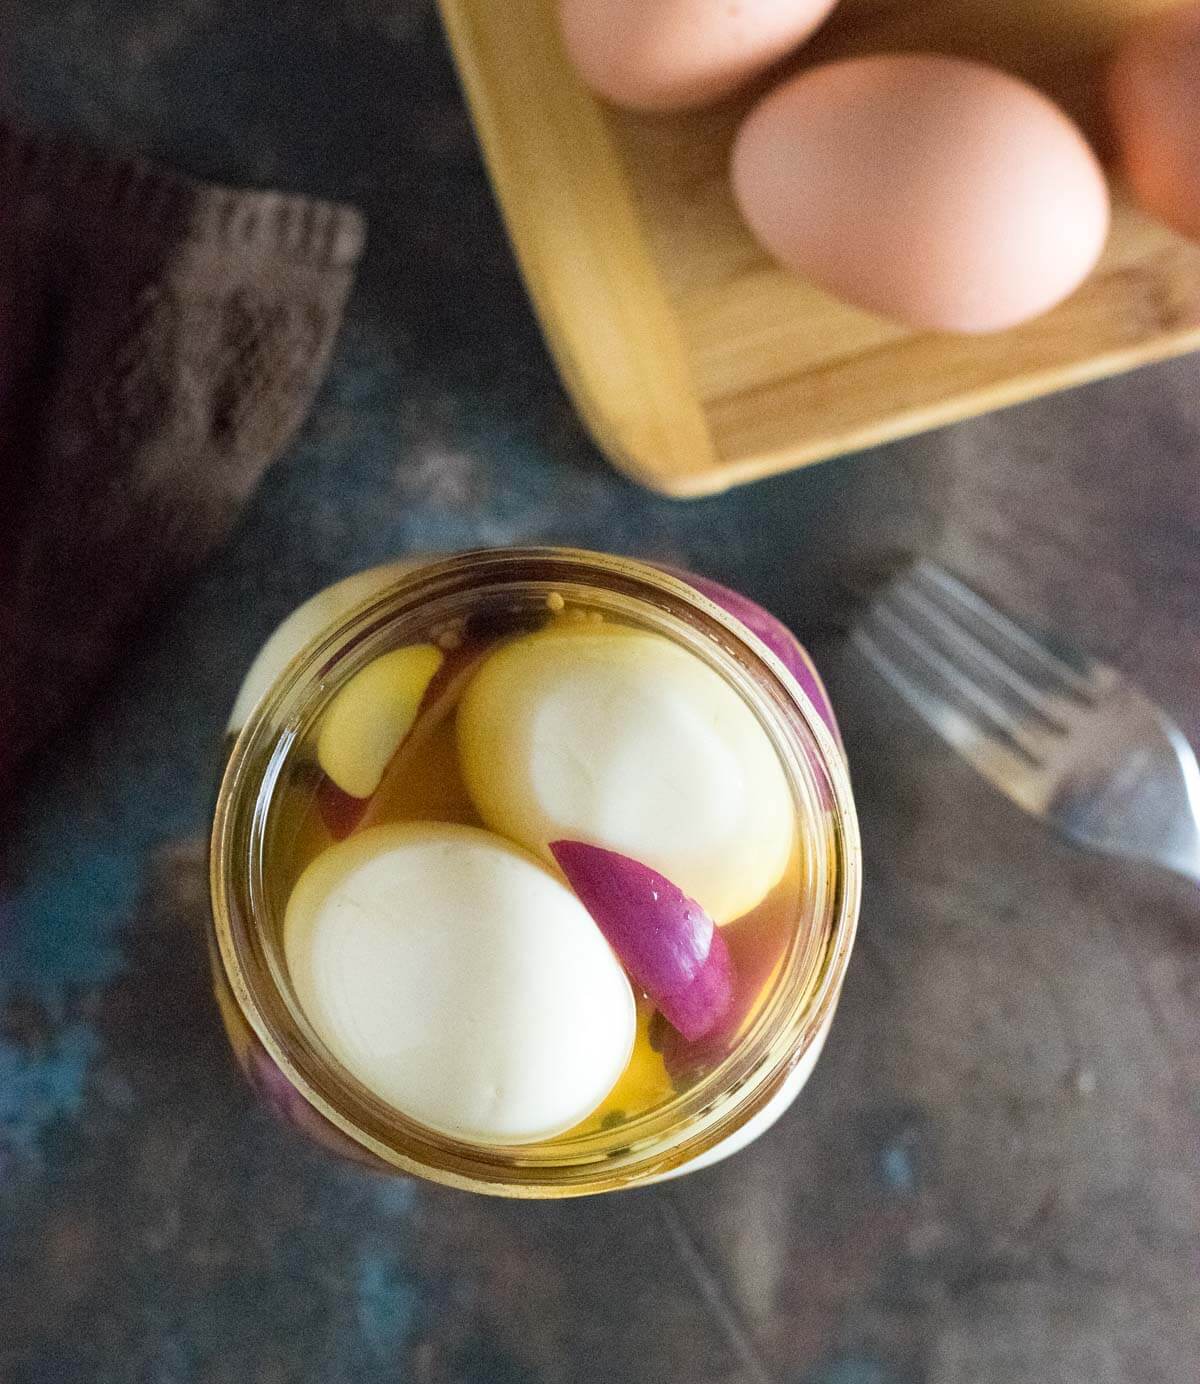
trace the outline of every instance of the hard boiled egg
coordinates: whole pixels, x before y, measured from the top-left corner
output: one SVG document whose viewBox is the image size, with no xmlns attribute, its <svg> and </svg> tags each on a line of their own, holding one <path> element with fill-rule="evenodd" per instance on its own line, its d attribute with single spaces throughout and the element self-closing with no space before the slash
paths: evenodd
<svg viewBox="0 0 1200 1384">
<path fill-rule="evenodd" d="M 713 102 L 777 60 L 806 38 L 833 8 L 834 0 L 561 0 L 561 29 L 567 53 L 584 80 L 601 96 L 617 104 L 644 110 L 674 109 Z"/>
<path fill-rule="evenodd" d="M 1187 236 L 1200 240 L 1200 5 L 1191 4 L 1135 27 L 1118 51 L 1110 73 L 1108 91 L 1111 119 L 1118 136 L 1122 165 L 1137 198 L 1144 207 Z"/>
<path fill-rule="evenodd" d="M 490 827 L 553 862 L 552 843 L 576 840 L 623 854 L 664 876 L 720 924 L 740 916 L 758 904 L 780 879 L 790 859 L 796 831 L 788 778 L 767 733 L 742 698 L 699 657 L 658 634 L 628 629 L 608 633 L 602 628 L 542 632 L 516 640 L 489 656 L 463 694 L 457 717 L 462 776 L 481 816 Z"/>
<path fill-rule="evenodd" d="M 779 261 L 853 304 L 916 326 L 963 332 L 988 332 L 1011 326 L 1046 310 L 1071 293 L 1091 270 L 1103 249 L 1109 222 L 1109 197 L 1101 167 L 1079 130 L 1047 97 L 1017 78 L 978 63 L 930 55 L 886 55 L 841 61 L 807 70 L 770 93 L 747 118 L 736 140 L 731 169 L 737 202 L 753 233 Z"/>
<path fill-rule="evenodd" d="M 420 1123 L 452 1136 L 487 1144 L 535 1141 L 561 1133 L 587 1116 L 605 1099 L 628 1063 L 636 1031 L 636 1007 L 629 981 L 590 916 L 566 885 L 517 847 L 474 827 L 414 822 L 374 828 L 328 849 L 302 874 L 287 905 L 283 947 L 296 996 L 312 1027 L 334 1057 L 376 1096 Z"/>
</svg>

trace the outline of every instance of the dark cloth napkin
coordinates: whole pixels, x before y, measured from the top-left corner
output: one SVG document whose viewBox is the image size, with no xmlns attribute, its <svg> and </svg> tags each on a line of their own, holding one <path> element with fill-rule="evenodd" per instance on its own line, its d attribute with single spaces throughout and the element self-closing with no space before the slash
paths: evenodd
<svg viewBox="0 0 1200 1384">
<path fill-rule="evenodd" d="M 297 431 L 324 371 L 363 243 L 363 220 L 350 208 L 289 195 L 206 186 L 140 162 L 103 156 L 67 142 L 23 134 L 0 124 L 0 793 L 9 786 L 22 763 L 79 705 L 127 647 L 148 614 L 224 538 L 264 470 Z"/>
</svg>

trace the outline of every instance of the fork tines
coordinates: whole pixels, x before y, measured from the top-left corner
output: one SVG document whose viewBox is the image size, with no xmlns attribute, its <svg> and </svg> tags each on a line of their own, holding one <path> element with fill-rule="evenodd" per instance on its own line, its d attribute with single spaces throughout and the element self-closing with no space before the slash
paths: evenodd
<svg viewBox="0 0 1200 1384">
<path fill-rule="evenodd" d="M 1102 689 L 1103 671 L 1073 650 L 1056 651 L 1043 635 L 1035 635 L 987 603 L 956 578 L 930 563 L 920 562 L 880 593 L 853 635 L 855 644 L 934 727 L 959 748 L 977 753 L 979 736 L 985 736 L 1032 766 L 1041 762 L 1047 741 L 1065 734 L 1071 711 L 1091 708 Z"/>
</svg>

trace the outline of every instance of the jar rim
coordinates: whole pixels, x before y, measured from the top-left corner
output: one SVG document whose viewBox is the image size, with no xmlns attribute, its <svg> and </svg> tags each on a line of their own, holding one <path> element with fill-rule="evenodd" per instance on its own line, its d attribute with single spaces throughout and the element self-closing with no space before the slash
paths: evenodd
<svg viewBox="0 0 1200 1384">
<path fill-rule="evenodd" d="M 712 1149 L 762 1110 L 822 1033 L 836 1005 L 856 929 L 861 888 L 861 857 L 857 820 L 844 753 L 816 706 L 775 654 L 738 620 L 674 572 L 632 559 L 556 546 L 473 550 L 410 568 L 366 598 L 298 652 L 249 715 L 230 753 L 218 795 L 209 863 L 217 956 L 239 1009 L 268 1054 L 303 1098 L 344 1135 L 395 1169 L 458 1187 L 508 1196 L 544 1197 L 588 1194 L 653 1181 Z M 622 601 L 713 664 L 749 700 L 779 749 L 790 778 L 811 776 L 803 792 L 820 795 L 825 809 L 801 823 L 801 834 L 815 832 L 823 904 L 820 964 L 800 997 L 782 983 L 727 1057 L 688 1091 L 612 1132 L 500 1149 L 463 1143 L 416 1125 L 360 1087 L 328 1057 L 293 1000 L 269 931 L 263 847 L 273 792 L 288 754 L 298 742 L 303 716 L 361 666 L 404 621 L 494 591 L 540 593 L 578 587 L 594 600 Z M 787 965 L 799 966 L 796 938 L 791 939 Z"/>
</svg>

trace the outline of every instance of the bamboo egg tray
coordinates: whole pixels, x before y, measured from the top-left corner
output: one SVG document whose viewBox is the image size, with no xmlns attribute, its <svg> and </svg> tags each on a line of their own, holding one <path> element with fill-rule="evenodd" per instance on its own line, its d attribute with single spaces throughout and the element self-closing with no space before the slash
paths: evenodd
<svg viewBox="0 0 1200 1384">
<path fill-rule="evenodd" d="M 1068 301 L 1034 321 L 992 336 L 966 337 L 914 331 L 843 304 L 773 264 L 752 240 L 733 207 L 727 179 L 728 149 L 741 118 L 761 87 L 701 113 L 647 116 L 612 110 L 589 95 L 567 64 L 558 41 L 555 0 L 439 0 L 442 16 L 498 198 L 530 295 L 566 386 L 598 443 L 616 466 L 654 490 L 679 496 L 703 494 L 919 431 L 1200 347 L 1200 250 L 1136 209 L 1116 186 L 1112 236 L 1100 266 Z M 788 66 L 797 67 L 851 54 L 895 50 L 948 52 L 987 60 L 1032 80 L 1063 104 L 1107 155 L 1100 101 L 1101 65 L 1128 20 L 1177 2 L 1162 0 L 843 0 L 828 23 Z"/>
</svg>

